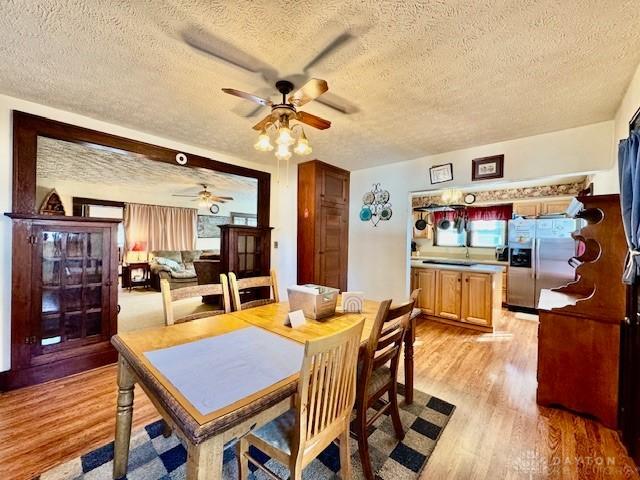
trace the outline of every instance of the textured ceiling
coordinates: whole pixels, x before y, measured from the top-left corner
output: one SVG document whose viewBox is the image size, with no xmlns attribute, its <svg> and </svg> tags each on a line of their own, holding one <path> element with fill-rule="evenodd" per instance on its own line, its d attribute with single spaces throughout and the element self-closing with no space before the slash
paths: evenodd
<svg viewBox="0 0 640 480">
<path fill-rule="evenodd" d="M 331 93 L 350 100 L 359 110 L 347 116 L 314 102 L 303 109 L 333 121 L 329 131 L 308 130 L 314 157 L 355 169 L 611 119 L 640 59 L 640 12 L 635 1 L 607 0 L 573 0 L 528 2 L 503 0 L 398 2 L 371 0 L 231 1 L 221 0 L 102 2 L 91 0 L 6 0 L 0 3 L 0 92 L 65 109 L 255 161 L 274 163 L 273 155 L 254 151 L 255 134 L 250 126 L 258 120 L 241 117 L 249 106 L 219 90 L 225 86 L 261 94 L 266 85 L 261 75 L 251 73 L 197 51 L 185 43 L 185 38 L 206 38 L 230 54 L 254 56 L 285 76 L 299 73 L 314 56 L 345 31 L 356 37 L 309 69 L 310 75 L 328 80 Z"/>
<path fill-rule="evenodd" d="M 132 188 L 138 191 L 171 196 L 175 194 L 195 194 L 202 189 L 201 184 L 206 184 L 212 193 L 224 196 L 232 196 L 237 204 L 255 204 L 257 200 L 257 179 L 218 172 L 202 168 L 186 168 L 181 166 L 155 161 L 134 153 L 120 153 L 97 146 L 93 147 L 39 136 L 37 155 L 37 185 L 55 186 L 70 180 L 88 185 L 95 185 L 96 190 L 102 191 L 104 187 L 127 190 Z M 188 206 L 191 199 L 173 199 L 175 203 L 184 203 Z"/>
</svg>

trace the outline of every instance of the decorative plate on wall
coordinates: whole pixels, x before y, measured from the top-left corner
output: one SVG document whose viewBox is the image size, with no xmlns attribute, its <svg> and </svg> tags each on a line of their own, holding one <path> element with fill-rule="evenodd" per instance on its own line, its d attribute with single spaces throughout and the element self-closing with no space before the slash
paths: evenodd
<svg viewBox="0 0 640 480">
<path fill-rule="evenodd" d="M 390 198 L 390 193 L 386 190 L 382 190 L 379 183 L 373 185 L 373 189 L 363 195 L 363 206 L 359 214 L 361 221 L 371 221 L 373 226 L 377 226 L 379 221 L 388 221 L 392 216 L 392 206 L 389 202 Z"/>
</svg>

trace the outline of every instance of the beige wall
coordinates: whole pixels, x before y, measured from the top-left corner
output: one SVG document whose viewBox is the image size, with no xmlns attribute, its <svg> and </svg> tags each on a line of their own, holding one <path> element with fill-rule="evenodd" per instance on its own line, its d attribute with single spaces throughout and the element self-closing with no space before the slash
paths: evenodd
<svg viewBox="0 0 640 480">
<path fill-rule="evenodd" d="M 430 166 L 452 162 L 453 166 L 454 180 L 446 184 L 439 184 L 437 188 L 479 186 L 471 181 L 471 159 L 496 154 L 505 154 L 505 175 L 501 183 L 531 180 L 557 175 L 580 174 L 599 171 L 610 167 L 613 130 L 613 120 L 592 125 L 430 156 L 410 161 L 355 171 L 351 175 L 351 191 L 349 249 L 349 268 L 348 289 L 361 290 L 370 298 L 401 298 L 408 294 L 410 226 L 410 192 L 429 190 L 428 171 Z M 358 219 L 363 193 L 371 189 L 373 183 L 379 183 L 392 194 L 393 217 L 387 222 L 381 222 L 375 227 Z"/>
<path fill-rule="evenodd" d="M 595 175 L 593 180 L 596 194 L 619 193 L 618 168 L 617 156 L 618 152 L 618 144 L 621 139 L 627 138 L 629 133 L 628 126 L 630 119 L 640 106 L 640 64 L 621 102 L 614 119 L 614 134 L 612 148 L 612 154 L 611 167 L 605 171 Z"/>
<path fill-rule="evenodd" d="M 295 169 L 291 168 L 290 179 L 283 178 L 281 183 L 275 182 L 275 158 L 270 158 L 259 164 L 245 161 L 235 157 L 182 143 L 51 107 L 6 96 L 0 94 L 0 213 L 11 212 L 12 170 L 12 130 L 11 111 L 14 109 L 97 130 L 207 157 L 222 161 L 272 173 L 271 196 L 272 194 L 271 209 L 272 240 L 280 243 L 280 248 L 272 250 L 272 266 L 277 269 L 280 283 L 284 287 L 296 283 L 296 205 L 295 200 L 297 179 Z M 0 220 L 0 300 L 0 372 L 10 368 L 10 310 L 11 288 L 11 221 L 3 215 Z M 286 297 L 286 288 L 282 288 L 282 294 Z"/>
</svg>

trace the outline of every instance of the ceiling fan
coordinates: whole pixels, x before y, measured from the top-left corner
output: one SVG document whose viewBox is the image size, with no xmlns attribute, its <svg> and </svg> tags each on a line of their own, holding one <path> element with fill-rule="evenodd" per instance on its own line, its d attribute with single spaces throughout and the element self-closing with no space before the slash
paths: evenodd
<svg viewBox="0 0 640 480">
<path fill-rule="evenodd" d="M 249 100 L 263 107 L 266 106 L 271 108 L 271 112 L 256 124 L 252 128 L 261 132 L 254 147 L 260 151 L 269 151 L 274 149 L 268 132 L 275 132 L 278 147 L 275 154 L 278 160 L 287 160 L 291 158 L 290 146 L 297 142 L 293 135 L 296 127 L 300 130 L 298 139 L 294 152 L 300 155 L 305 155 L 313 152 L 301 124 L 292 124 L 291 121 L 297 121 L 321 130 L 331 127 L 331 122 L 315 115 L 298 110 L 298 108 L 319 97 L 328 91 L 328 85 L 325 80 L 313 78 L 293 93 L 294 84 L 287 80 L 280 80 L 275 83 L 276 88 L 282 96 L 282 102 L 274 103 L 270 100 L 245 92 L 229 88 L 222 88 L 223 92 Z"/>
<path fill-rule="evenodd" d="M 182 38 L 191 47 L 205 54 L 253 74 L 258 74 L 266 84 L 271 85 L 278 80 L 289 82 L 296 85 L 302 85 L 308 82 L 312 77 L 310 70 L 319 64 L 336 51 L 353 41 L 356 37 L 348 32 L 343 32 L 326 45 L 327 46 L 306 63 L 301 72 L 287 75 L 283 75 L 265 62 L 248 54 L 229 43 L 208 32 L 193 27 L 182 32 Z M 350 114 L 359 111 L 358 107 L 346 99 L 332 93 L 328 93 L 316 101 L 344 114 Z M 260 106 L 243 116 L 252 117 L 258 114 Z M 259 88 L 260 93 L 264 95 L 267 90 Z"/>
<path fill-rule="evenodd" d="M 192 198 L 204 204 L 209 206 L 214 203 L 225 203 L 229 201 L 234 201 L 233 197 L 225 196 L 221 196 L 215 195 L 208 190 L 208 186 L 205 184 L 201 184 L 203 189 L 195 194 L 191 195 L 181 194 L 174 194 L 171 196 L 179 197 L 183 197 Z"/>
</svg>

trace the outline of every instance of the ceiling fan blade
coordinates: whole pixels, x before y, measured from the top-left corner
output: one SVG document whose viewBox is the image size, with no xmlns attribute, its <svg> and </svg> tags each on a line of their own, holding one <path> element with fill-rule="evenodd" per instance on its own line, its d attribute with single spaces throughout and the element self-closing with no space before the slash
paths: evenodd
<svg viewBox="0 0 640 480">
<path fill-rule="evenodd" d="M 188 45 L 202 53 L 212 56 L 227 63 L 252 73 L 259 73 L 267 82 L 271 83 L 278 78 L 278 72 L 267 64 L 209 33 L 193 27 L 188 30 L 183 31 L 181 35 L 183 39 Z"/>
<path fill-rule="evenodd" d="M 223 196 L 219 196 L 213 195 L 211 198 L 217 201 L 233 201 L 234 199 L 233 197 Z"/>
<path fill-rule="evenodd" d="M 311 68 L 317 64 L 323 59 L 342 46 L 355 38 L 355 37 L 346 31 L 335 39 L 328 45 L 306 65 L 303 70 L 305 73 Z"/>
<path fill-rule="evenodd" d="M 259 122 L 255 125 L 253 127 L 254 130 L 256 130 L 260 131 L 266 128 L 267 124 L 271 122 L 272 118 L 271 114 L 270 114 L 265 117 Z"/>
<path fill-rule="evenodd" d="M 171 196 L 180 197 L 196 198 L 199 196 L 197 195 L 188 195 L 178 194 L 174 194 Z"/>
<path fill-rule="evenodd" d="M 222 91 L 228 94 L 232 95 L 249 100 L 255 103 L 259 104 L 263 106 L 271 106 L 272 104 L 271 100 L 265 99 L 261 97 L 248 93 L 234 89 L 230 88 L 222 88 Z"/>
<path fill-rule="evenodd" d="M 297 119 L 301 122 L 311 126 L 318 129 L 323 130 L 328 128 L 331 126 L 331 122 L 322 118 L 309 113 L 300 111 L 301 112 L 297 112 Z"/>
<path fill-rule="evenodd" d="M 326 81 L 321 79 L 312 78 L 305 85 L 288 97 L 288 101 L 299 107 L 317 98 L 328 90 L 328 85 Z"/>
<path fill-rule="evenodd" d="M 360 110 L 358 107 L 349 101 L 330 92 L 317 99 L 318 102 L 344 114 L 349 114 L 356 113 Z"/>
</svg>

